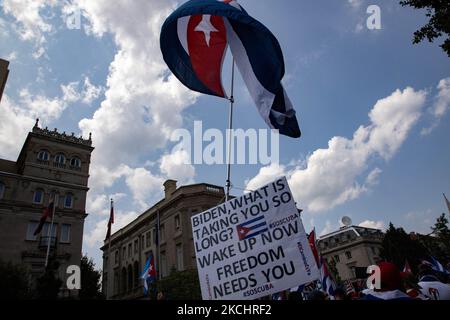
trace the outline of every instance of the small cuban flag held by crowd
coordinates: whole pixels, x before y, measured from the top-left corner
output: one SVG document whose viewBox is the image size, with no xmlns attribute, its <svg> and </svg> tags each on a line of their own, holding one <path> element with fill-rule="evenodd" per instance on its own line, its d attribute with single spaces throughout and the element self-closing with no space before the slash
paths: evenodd
<svg viewBox="0 0 450 320">
<path fill-rule="evenodd" d="M 154 258 L 152 254 L 148 257 L 148 258 L 144 267 L 144 270 L 140 278 L 144 280 L 144 294 L 147 295 L 148 293 L 148 285 L 153 282 L 156 281 L 156 271 L 154 263 Z"/>
<path fill-rule="evenodd" d="M 333 280 L 332 280 L 325 261 L 322 256 L 320 263 L 321 261 L 321 269 L 320 267 L 321 277 L 322 291 L 326 292 L 329 296 L 330 299 L 334 299 L 334 295 L 335 285 Z"/>
<path fill-rule="evenodd" d="M 231 0 L 190 0 L 181 6 L 167 18 L 162 27 L 160 39 L 160 45 L 164 60 L 172 72 L 185 86 L 195 91 L 228 99 L 222 83 L 222 67 L 228 46 L 250 94 L 261 116 L 270 128 L 279 130 L 280 134 L 296 138 L 301 135 L 294 108 L 281 82 L 285 72 L 284 58 L 279 43 L 273 34 L 261 23 L 249 15 L 237 1 Z"/>
</svg>

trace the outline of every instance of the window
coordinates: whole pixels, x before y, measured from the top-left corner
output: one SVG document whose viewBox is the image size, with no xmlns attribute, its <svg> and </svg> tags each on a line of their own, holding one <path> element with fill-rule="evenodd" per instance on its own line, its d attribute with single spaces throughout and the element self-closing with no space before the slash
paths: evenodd
<svg viewBox="0 0 450 320">
<path fill-rule="evenodd" d="M 116 265 L 119 261 L 119 250 L 116 250 L 115 253 L 115 258 L 114 259 Z"/>
<path fill-rule="evenodd" d="M 146 246 L 147 248 L 151 246 L 151 231 L 150 231 L 146 233 Z"/>
<path fill-rule="evenodd" d="M 41 236 L 47 237 L 49 235 L 50 227 L 51 223 L 49 222 L 48 222 L 44 224 L 41 234 Z M 56 237 L 57 233 L 57 225 L 55 224 L 53 224 L 52 229 L 52 231 L 50 235 L 52 237 Z"/>
<path fill-rule="evenodd" d="M 64 207 L 67 208 L 72 208 L 73 204 L 73 195 L 69 193 L 65 195 L 64 202 Z"/>
<path fill-rule="evenodd" d="M 60 165 L 64 165 L 66 160 L 64 154 L 60 153 L 59 153 L 55 156 L 54 161 L 54 163 Z"/>
<path fill-rule="evenodd" d="M 183 269 L 183 253 L 182 244 L 178 244 L 176 247 L 176 253 L 177 265 L 177 269 L 178 271 L 182 271 Z"/>
<path fill-rule="evenodd" d="M 122 257 L 124 261 L 126 257 L 126 247 L 123 247 L 122 252 Z"/>
<path fill-rule="evenodd" d="M 339 255 L 335 255 L 334 258 L 335 262 L 337 263 L 341 262 L 340 261 Z"/>
<path fill-rule="evenodd" d="M 179 231 L 181 230 L 181 226 L 180 215 L 176 215 L 178 216 L 175 216 L 175 231 Z"/>
<path fill-rule="evenodd" d="M 132 245 L 130 242 L 128 245 L 128 257 L 130 258 L 132 254 Z"/>
<path fill-rule="evenodd" d="M 34 193 L 33 199 L 33 203 L 40 204 L 44 203 L 43 202 L 44 193 L 42 189 L 37 189 Z"/>
<path fill-rule="evenodd" d="M 70 162 L 70 166 L 76 168 L 80 168 L 81 166 L 81 160 L 77 157 L 73 157 Z"/>
<path fill-rule="evenodd" d="M 163 223 L 161 226 L 160 224 L 160 241 L 163 242 L 165 241 L 165 227 Z"/>
<path fill-rule="evenodd" d="M 138 245 L 139 247 L 138 243 L 138 239 L 137 238 L 134 242 L 134 253 L 137 254 L 138 252 Z"/>
<path fill-rule="evenodd" d="M 32 241 L 36 241 L 37 240 L 37 236 L 34 235 L 34 233 L 36 229 L 37 228 L 39 223 L 35 221 L 30 221 L 28 224 L 26 238 L 26 240 Z"/>
<path fill-rule="evenodd" d="M 44 150 L 40 150 L 42 151 L 39 151 L 38 156 L 38 160 L 43 161 L 49 161 L 49 155 L 48 151 Z"/>
<path fill-rule="evenodd" d="M 5 190 L 5 186 L 1 181 L 0 184 L 0 198 L 1 200 L 4 196 Z"/>
<path fill-rule="evenodd" d="M 345 252 L 347 259 L 351 259 L 352 257 L 352 255 L 350 251 L 347 251 Z"/>
<path fill-rule="evenodd" d="M 70 241 L 70 231 L 71 225 L 67 224 L 63 224 L 62 223 L 61 228 L 60 242 L 65 243 L 69 243 Z"/>
</svg>

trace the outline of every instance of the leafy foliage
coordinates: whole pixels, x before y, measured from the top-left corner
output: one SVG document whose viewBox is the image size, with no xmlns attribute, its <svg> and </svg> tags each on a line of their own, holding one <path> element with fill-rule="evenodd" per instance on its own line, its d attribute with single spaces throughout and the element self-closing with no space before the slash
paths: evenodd
<svg viewBox="0 0 450 320">
<path fill-rule="evenodd" d="M 57 271 L 60 265 L 58 261 L 51 258 L 46 269 L 44 274 L 36 280 L 35 298 L 45 300 L 57 300 L 60 289 L 63 283 L 62 280 L 57 277 Z"/>
<path fill-rule="evenodd" d="M 198 276 L 197 270 L 187 270 L 185 271 L 177 272 L 173 272 L 167 277 L 160 280 L 155 283 L 150 287 L 151 297 L 152 299 L 156 299 L 156 292 L 163 292 L 166 299 L 173 300 L 201 300 L 201 291 Z"/>
<path fill-rule="evenodd" d="M 405 232 L 403 228 L 396 228 L 391 222 L 390 224 L 382 243 L 381 255 L 382 259 L 393 263 L 400 267 L 404 265 L 407 259 L 413 269 L 420 264 L 421 260 L 427 257 L 428 255 L 427 249 L 417 240 L 413 239 Z"/>
<path fill-rule="evenodd" d="M 81 288 L 79 292 L 79 299 L 83 300 L 94 299 L 94 300 L 101 299 L 105 299 L 101 291 L 101 272 L 95 269 L 93 260 L 88 258 L 87 256 L 83 256 L 81 260 L 80 268 L 81 272 Z"/>
<path fill-rule="evenodd" d="M 399 2 L 403 6 L 410 6 L 419 9 L 426 9 L 426 16 L 430 18 L 428 23 L 420 29 L 415 32 L 413 42 L 415 44 L 422 42 L 425 38 L 430 42 L 432 42 L 446 33 L 447 37 L 441 46 L 441 47 L 447 54 L 450 58 L 450 1 L 446 0 L 405 0 Z"/>
<path fill-rule="evenodd" d="M 25 268 L 19 265 L 15 265 L 10 262 L 7 263 L 0 261 L 0 300 L 17 300 L 30 299 L 32 296 L 29 274 Z"/>
</svg>

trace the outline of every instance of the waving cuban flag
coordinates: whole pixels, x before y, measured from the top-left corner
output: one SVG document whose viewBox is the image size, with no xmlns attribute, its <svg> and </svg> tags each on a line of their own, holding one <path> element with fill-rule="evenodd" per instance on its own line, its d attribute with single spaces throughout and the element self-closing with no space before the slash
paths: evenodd
<svg viewBox="0 0 450 320">
<path fill-rule="evenodd" d="M 162 28 L 160 42 L 163 58 L 174 75 L 186 86 L 195 91 L 224 98 L 228 98 L 222 83 L 222 66 L 227 49 L 229 45 L 237 66 L 261 116 L 270 128 L 279 130 L 281 134 L 297 138 L 301 135 L 294 109 L 281 83 L 285 71 L 283 55 L 279 43 L 273 34 L 263 25 L 252 17 L 234 0 L 190 0 L 180 7 L 167 18 Z"/>
<path fill-rule="evenodd" d="M 157 278 L 154 262 L 154 258 L 152 254 L 148 257 L 148 258 L 144 267 L 144 270 L 140 278 L 144 280 L 144 294 L 147 295 L 148 293 L 148 284 L 153 282 L 156 281 L 156 276 Z"/>
</svg>

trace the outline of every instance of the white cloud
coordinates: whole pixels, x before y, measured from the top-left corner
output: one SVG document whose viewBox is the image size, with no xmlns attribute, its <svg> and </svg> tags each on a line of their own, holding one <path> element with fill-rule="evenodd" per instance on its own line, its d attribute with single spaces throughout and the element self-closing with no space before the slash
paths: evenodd
<svg viewBox="0 0 450 320">
<path fill-rule="evenodd" d="M 327 220 L 326 223 L 325 227 L 319 232 L 319 237 L 321 237 L 330 233 L 337 230 L 338 228 L 338 226 L 337 225 L 333 226 L 329 220 Z"/>
<path fill-rule="evenodd" d="M 82 96 L 82 102 L 86 104 L 90 104 L 96 99 L 99 97 L 103 90 L 104 89 L 100 86 L 96 86 L 91 83 L 89 78 L 85 76 L 84 83 L 84 84 Z"/>
<path fill-rule="evenodd" d="M 27 89 L 23 89 L 19 92 L 21 105 L 28 110 L 30 116 L 34 118 L 39 118 L 45 121 L 51 121 L 59 118 L 67 106 L 66 101 L 57 97 L 49 98 L 43 95 L 39 94 L 35 95 L 30 93 Z"/>
<path fill-rule="evenodd" d="M 67 102 L 72 103 L 80 101 L 85 104 L 90 104 L 99 97 L 103 90 L 104 89 L 100 86 L 97 87 L 91 83 L 89 77 L 85 77 L 80 89 L 80 82 L 78 81 L 72 82 L 66 85 L 61 85 L 61 89 L 63 93 L 63 100 Z"/>
<path fill-rule="evenodd" d="M 155 148 L 164 146 L 173 130 L 182 124 L 181 110 L 194 103 L 196 95 L 187 89 L 172 75 L 167 76 L 168 70 L 161 56 L 159 45 L 159 37 L 161 25 L 173 6 L 168 1 L 140 1 L 132 6 L 126 1 L 116 1 L 112 7 L 110 1 L 93 1 L 80 0 L 74 1 L 83 11 L 90 23 L 93 34 L 100 36 L 107 32 L 114 36 L 118 51 L 110 67 L 104 101 L 91 119 L 85 119 L 80 122 L 80 128 L 84 133 L 93 132 L 97 151 L 93 162 L 110 167 L 126 162 L 130 163 L 141 155 L 154 150 Z M 122 150 L 120 155 L 111 156 L 111 152 L 118 149 Z M 136 141 L 146 141 L 137 145 Z"/>
<path fill-rule="evenodd" d="M 355 132 L 352 139 L 336 136 L 329 140 L 328 148 L 315 150 L 307 159 L 305 168 L 290 169 L 275 167 L 262 168 L 259 174 L 247 184 L 247 189 L 255 189 L 271 179 L 276 175 L 286 175 L 293 194 L 300 206 L 306 207 L 310 212 L 315 212 L 328 210 L 358 197 L 369 189 L 376 182 L 381 170 L 376 167 L 368 172 L 372 157 L 379 156 L 387 160 L 393 157 L 407 137 L 411 129 L 421 116 L 421 112 L 425 104 L 426 92 L 422 91 L 416 91 L 410 87 L 402 90 L 397 90 L 387 97 L 378 101 L 368 115 L 372 122 L 367 126 L 360 126 Z M 363 184 L 357 181 L 361 179 L 365 180 Z"/>
<path fill-rule="evenodd" d="M 377 221 L 365 220 L 359 224 L 360 227 L 364 227 L 368 228 L 377 229 L 384 231 L 386 228 L 385 223 L 382 221 Z"/>
<path fill-rule="evenodd" d="M 284 166 L 277 164 L 272 164 L 266 167 L 262 167 L 259 172 L 255 177 L 250 180 L 246 182 L 246 189 L 249 191 L 255 190 L 262 186 L 263 186 L 275 180 L 280 177 L 285 175 L 286 169 Z"/>
<path fill-rule="evenodd" d="M 450 108 L 450 77 L 448 78 L 442 79 L 439 83 L 437 87 L 438 93 L 435 99 L 435 103 L 433 105 L 429 110 L 433 118 L 432 124 L 428 127 L 422 129 L 421 134 L 423 136 L 430 134 L 439 124 L 441 119 L 444 117 Z"/>
<path fill-rule="evenodd" d="M 15 18 L 16 22 L 13 26 L 20 36 L 22 40 L 30 41 L 34 41 L 36 50 L 33 54 L 34 58 L 40 58 L 45 51 L 44 46 L 46 42 L 45 34 L 50 32 L 54 29 L 51 24 L 47 23 L 41 13 L 46 7 L 53 7 L 58 4 L 58 0 L 3 0 L 2 3 L 4 13 L 11 15 Z"/>
<path fill-rule="evenodd" d="M 168 178 L 175 179 L 182 184 L 187 184 L 192 183 L 195 175 L 195 168 L 191 164 L 187 164 L 190 159 L 190 155 L 186 151 L 182 150 L 178 150 L 172 153 L 162 156 L 161 161 L 160 168 L 161 172 L 165 174 Z"/>
<path fill-rule="evenodd" d="M 162 187 L 164 180 L 162 177 L 154 175 L 148 170 L 144 168 L 139 168 L 133 169 L 129 168 L 129 172 L 127 173 L 126 182 L 128 188 L 132 191 L 134 200 L 136 201 L 142 211 L 150 207 L 151 201 L 161 198 L 162 192 Z"/>
<path fill-rule="evenodd" d="M 87 245 L 90 249 L 98 249 L 102 245 L 106 235 L 107 230 L 107 226 L 109 218 L 107 218 L 97 222 L 94 227 L 90 231 L 86 231 L 84 234 L 83 244 Z M 114 216 L 114 223 L 112 226 L 112 233 L 113 233 L 125 226 L 138 217 L 138 213 L 132 211 L 130 212 L 122 212 L 115 209 Z"/>
<path fill-rule="evenodd" d="M 25 139 L 27 134 L 33 126 L 35 120 L 24 110 L 15 104 L 10 99 L 7 95 L 3 95 L 0 107 L 0 153 L 2 158 L 6 158 L 11 160 L 15 160 Z"/>
</svg>

